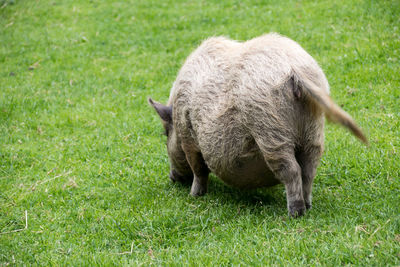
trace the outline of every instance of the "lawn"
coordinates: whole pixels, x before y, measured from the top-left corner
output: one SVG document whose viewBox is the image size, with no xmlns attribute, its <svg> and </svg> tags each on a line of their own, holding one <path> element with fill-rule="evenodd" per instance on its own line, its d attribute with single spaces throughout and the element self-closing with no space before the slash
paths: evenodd
<svg viewBox="0 0 400 267">
<path fill-rule="evenodd" d="M 41 265 L 242 265 L 294 266 L 323 265 L 398 266 L 400 262 L 400 1 L 328 1 L 228 0 L 220 1 L 146 0 L 110 1 L 0 0 L 0 266 L 30 264 Z M 288 218 L 283 186 L 253 191 L 241 191 L 226 186 L 215 177 L 211 178 L 208 195 L 200 198 L 189 197 L 190 188 L 168 181 L 169 166 L 161 123 L 146 101 L 147 97 L 166 103 L 171 85 L 186 57 L 207 37 L 221 35 L 240 40 L 246 40 L 271 31 L 278 32 L 297 41 L 320 63 L 330 83 L 333 99 L 352 115 L 369 137 L 370 147 L 364 146 L 346 130 L 330 123 L 326 125 L 325 152 L 314 184 L 313 207 L 302 219 Z"/>
</svg>

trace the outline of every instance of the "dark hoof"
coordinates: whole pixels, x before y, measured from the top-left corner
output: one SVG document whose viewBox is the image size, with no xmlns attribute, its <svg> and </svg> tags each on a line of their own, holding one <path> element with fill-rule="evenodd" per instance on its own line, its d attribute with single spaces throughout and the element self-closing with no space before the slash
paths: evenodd
<svg viewBox="0 0 400 267">
<path fill-rule="evenodd" d="M 207 191 L 206 189 L 203 189 L 195 191 L 191 190 L 190 195 L 194 197 L 199 197 L 204 195 L 208 192 Z"/>
<path fill-rule="evenodd" d="M 195 178 L 192 184 L 190 194 L 191 195 L 196 197 L 205 195 L 207 192 L 207 180 L 204 184 L 204 180 L 203 183 L 200 183 L 198 178 Z"/>
<path fill-rule="evenodd" d="M 306 207 L 304 203 L 304 201 L 295 201 L 289 204 L 289 215 L 294 218 L 297 218 L 304 215 L 305 213 Z"/>
</svg>

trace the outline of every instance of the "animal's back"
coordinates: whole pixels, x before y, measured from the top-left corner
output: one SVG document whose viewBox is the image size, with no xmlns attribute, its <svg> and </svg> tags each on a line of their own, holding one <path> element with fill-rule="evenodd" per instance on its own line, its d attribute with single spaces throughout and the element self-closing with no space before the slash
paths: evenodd
<svg viewBox="0 0 400 267">
<path fill-rule="evenodd" d="M 189 98 L 193 96 L 204 97 L 210 95 L 219 97 L 222 96 L 221 91 L 222 86 L 226 83 L 227 76 L 226 74 L 227 70 L 231 65 L 230 60 L 228 55 L 234 50 L 241 46 L 241 44 L 223 37 L 212 37 L 203 42 L 186 60 L 179 73 L 170 93 L 168 104 L 171 104 L 179 98 Z M 193 101 L 195 104 L 200 101 Z"/>
<path fill-rule="evenodd" d="M 325 76 L 318 64 L 302 47 L 292 40 L 277 34 L 268 34 L 243 43 L 242 50 L 233 76 L 237 84 L 233 86 L 237 108 L 240 112 L 243 125 L 250 131 L 258 146 L 263 146 L 264 155 L 270 151 L 272 157 L 285 157 L 276 152 L 285 153 L 291 149 L 296 150 L 299 146 L 316 145 L 322 146 L 323 138 L 323 125 L 324 121 L 322 110 L 306 98 L 295 95 L 296 85 L 293 79 L 295 71 L 300 71 L 302 75 L 306 76 L 316 84 L 321 91 L 329 92 L 329 86 Z M 311 138 L 315 142 L 309 142 Z"/>
</svg>

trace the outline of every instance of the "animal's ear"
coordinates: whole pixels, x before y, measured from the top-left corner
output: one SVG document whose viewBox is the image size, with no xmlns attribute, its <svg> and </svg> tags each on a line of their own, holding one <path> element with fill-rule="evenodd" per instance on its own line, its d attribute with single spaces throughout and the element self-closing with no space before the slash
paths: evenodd
<svg viewBox="0 0 400 267">
<path fill-rule="evenodd" d="M 168 123 L 171 123 L 172 121 L 172 106 L 165 106 L 155 101 L 154 101 L 150 98 L 148 98 L 148 101 L 150 105 L 154 108 L 162 120 Z"/>
</svg>

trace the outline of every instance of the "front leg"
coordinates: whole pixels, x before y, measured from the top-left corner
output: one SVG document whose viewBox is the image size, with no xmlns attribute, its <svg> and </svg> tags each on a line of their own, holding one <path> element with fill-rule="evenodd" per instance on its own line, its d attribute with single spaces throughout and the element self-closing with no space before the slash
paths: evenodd
<svg viewBox="0 0 400 267">
<path fill-rule="evenodd" d="M 193 196 L 200 196 L 204 195 L 207 191 L 208 180 L 209 170 L 204 160 L 200 151 L 191 145 L 182 145 L 182 148 L 185 153 L 188 162 L 194 175 L 193 181 L 190 194 Z"/>
</svg>

